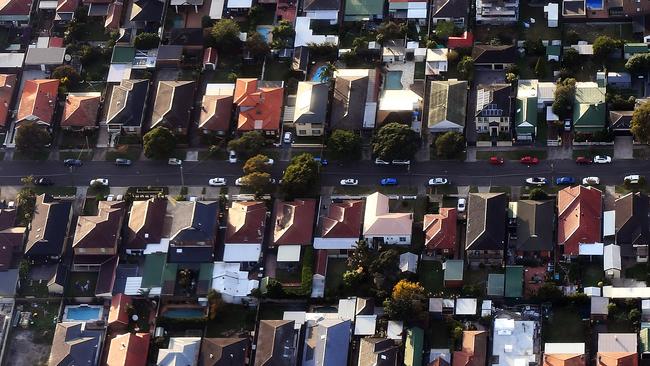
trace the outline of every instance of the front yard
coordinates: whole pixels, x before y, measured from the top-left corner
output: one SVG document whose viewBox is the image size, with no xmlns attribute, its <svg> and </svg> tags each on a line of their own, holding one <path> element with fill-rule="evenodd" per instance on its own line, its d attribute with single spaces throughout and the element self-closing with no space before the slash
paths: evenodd
<svg viewBox="0 0 650 366">
<path fill-rule="evenodd" d="M 128 159 L 133 161 L 135 160 L 139 160 L 142 150 L 141 146 L 127 145 L 118 145 L 117 147 L 106 152 L 105 161 L 113 161 L 118 158 L 123 158 Z"/>
</svg>

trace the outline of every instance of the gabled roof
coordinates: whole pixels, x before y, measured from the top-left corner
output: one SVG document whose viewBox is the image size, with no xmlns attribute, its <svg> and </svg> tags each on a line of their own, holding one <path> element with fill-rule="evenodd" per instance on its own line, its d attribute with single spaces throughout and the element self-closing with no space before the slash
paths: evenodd
<svg viewBox="0 0 650 366">
<path fill-rule="evenodd" d="M 610 111 L 609 113 L 610 129 L 617 130 L 628 130 L 630 129 L 632 117 L 634 112 L 632 111 Z"/>
<path fill-rule="evenodd" d="M 598 352 L 597 357 L 597 366 L 638 366 L 638 359 L 639 355 L 635 352 Z"/>
<path fill-rule="evenodd" d="M 101 92 L 94 92 L 90 93 L 69 93 L 66 98 L 65 105 L 61 122 L 61 126 L 80 127 L 92 127 L 97 125 L 98 112 L 101 96 Z"/>
<path fill-rule="evenodd" d="M 553 245 L 554 211 L 553 202 L 549 200 L 545 201 L 519 200 L 517 206 L 517 233 L 516 250 L 521 251 L 549 251 L 553 250 Z"/>
<path fill-rule="evenodd" d="M 267 212 L 266 206 L 264 202 L 250 201 L 234 201 L 228 211 L 227 226 L 224 244 L 233 243 L 254 243 L 261 244 L 264 237 Z"/>
<path fill-rule="evenodd" d="M 0 16 L 10 16 L 23 15 L 29 17 L 32 5 L 32 0 L 0 0 Z"/>
<path fill-rule="evenodd" d="M 108 319 L 108 325 L 110 326 L 118 324 L 124 326 L 128 325 L 129 321 L 128 307 L 130 306 L 132 301 L 130 296 L 120 293 L 112 296 Z"/>
<path fill-rule="evenodd" d="M 280 126 L 284 94 L 284 87 L 258 87 L 258 79 L 245 79 L 239 78 L 236 82 L 234 97 L 234 103 L 239 106 L 239 113 L 237 125 L 238 131 L 267 130 L 277 131 Z"/>
<path fill-rule="evenodd" d="M 199 120 L 199 128 L 214 131 L 228 131 L 230 127 L 231 118 L 233 106 L 233 102 L 234 84 L 209 84 L 202 99 L 202 105 Z"/>
<path fill-rule="evenodd" d="M 568 187 L 558 192 L 557 205 L 558 216 L 557 233 L 557 238 L 558 244 L 564 244 L 564 255 L 578 255 L 579 243 L 593 243 L 601 241 L 602 199 L 602 193 L 598 189 L 591 187 L 576 186 L 574 187 Z"/>
<path fill-rule="evenodd" d="M 457 212 L 456 208 L 440 208 L 439 213 L 437 214 L 428 214 L 424 215 L 423 228 L 425 235 L 425 245 L 428 250 L 436 250 L 447 249 L 455 252 L 457 244 Z"/>
<path fill-rule="evenodd" d="M 302 81 L 298 83 L 296 103 L 294 111 L 294 123 L 311 123 L 324 124 L 329 104 L 329 83 L 322 83 L 306 81 Z"/>
<path fill-rule="evenodd" d="M 585 343 L 545 343 L 544 348 L 544 359 L 543 364 L 550 366 L 586 366 L 587 358 L 585 354 Z"/>
<path fill-rule="evenodd" d="M 16 83 L 17 79 L 15 74 L 0 74 L 0 127 L 3 127 L 7 125 L 9 115 L 9 111 L 12 104 L 13 97 L 15 93 L 16 88 Z"/>
<path fill-rule="evenodd" d="M 468 1 L 466 0 L 434 0 L 432 3 L 432 18 L 463 18 L 467 17 Z"/>
<path fill-rule="evenodd" d="M 511 88 L 510 84 L 492 84 L 488 85 L 478 85 L 475 110 L 475 116 L 494 117 L 510 117 L 511 113 L 511 100 L 510 96 L 511 92 Z"/>
<path fill-rule="evenodd" d="M 134 0 L 132 4 L 130 15 L 130 20 L 136 22 L 161 22 L 163 14 L 165 2 L 158 0 Z"/>
<path fill-rule="evenodd" d="M 467 331 L 463 331 L 461 350 L 453 352 L 452 363 L 453 366 L 484 366 L 486 362 L 487 343 L 488 335 L 487 331 Z"/>
<path fill-rule="evenodd" d="M 504 244 L 505 236 L 507 197 L 504 193 L 470 193 L 469 198 L 467 214 L 467 228 L 465 250 L 501 250 L 505 249 Z"/>
<path fill-rule="evenodd" d="M 167 203 L 167 199 L 154 198 L 144 201 L 133 201 L 129 217 L 127 229 L 127 238 L 125 248 L 130 249 L 144 249 L 147 244 L 159 243 L 162 237 L 162 232 Z"/>
<path fill-rule="evenodd" d="M 34 213 L 31 223 L 25 250 L 25 254 L 31 256 L 59 256 L 63 250 L 71 213 L 71 201 L 56 201 L 49 195 L 42 194 L 37 196 Z"/>
<path fill-rule="evenodd" d="M 79 248 L 95 248 L 116 249 L 120 235 L 124 213 L 126 205 L 124 201 L 100 201 L 98 207 L 98 214 L 94 216 L 79 216 L 77 222 L 72 246 L 76 254 Z"/>
<path fill-rule="evenodd" d="M 364 202 L 360 200 L 350 200 L 342 202 L 332 203 L 329 207 L 328 215 L 321 218 L 321 237 L 326 238 L 359 238 L 361 231 L 361 224 Z"/>
<path fill-rule="evenodd" d="M 358 366 L 397 366 L 398 362 L 399 348 L 392 339 L 368 337 L 369 338 L 361 338 L 359 353 L 359 359 Z"/>
<path fill-rule="evenodd" d="M 88 256 L 91 257 L 100 257 L 96 259 L 90 258 L 84 258 L 77 260 L 81 257 L 75 258 L 75 263 L 100 263 L 95 290 L 95 297 L 108 297 L 112 295 L 115 284 L 117 269 L 119 263 L 119 259 L 118 255 L 112 255 L 107 258 L 104 256 Z M 105 258 L 101 263 L 100 261 L 102 257 Z"/>
<path fill-rule="evenodd" d="M 368 92 L 368 88 L 370 80 L 369 74 L 375 70 L 360 70 L 358 74 L 347 75 L 347 73 L 335 72 L 335 77 L 334 90 L 332 100 L 332 108 L 330 120 L 330 127 L 351 130 L 358 130 L 362 128 L 364 119 L 364 111 L 365 105 L 369 97 Z M 362 75 L 361 71 L 365 71 Z"/>
<path fill-rule="evenodd" d="M 122 80 L 119 85 L 114 86 L 111 95 L 108 108 L 107 119 L 107 124 L 119 124 L 126 127 L 141 127 L 142 123 L 144 107 L 145 108 L 149 85 L 149 80 Z"/>
<path fill-rule="evenodd" d="M 41 121 L 51 126 L 58 93 L 59 79 L 38 79 L 36 80 L 27 80 L 24 84 L 22 94 L 20 99 L 18 111 L 16 117 L 17 122 L 30 120 L 35 121 Z"/>
<path fill-rule="evenodd" d="M 297 199 L 291 202 L 277 200 L 274 209 L 274 216 L 273 245 L 311 245 L 313 236 L 313 228 L 316 211 L 316 201 L 312 199 Z"/>
<path fill-rule="evenodd" d="M 201 337 L 170 337 L 168 348 L 160 349 L 158 354 L 157 361 L 157 366 L 169 366 L 190 365 L 194 365 L 197 363 L 200 347 Z"/>
<path fill-rule="evenodd" d="M 475 64 L 508 64 L 515 63 L 517 56 L 516 48 L 512 45 L 496 45 L 482 44 L 473 46 L 472 54 Z"/>
<path fill-rule="evenodd" d="M 72 13 L 76 10 L 79 5 L 79 0 L 58 0 L 56 11 L 58 13 Z"/>
<path fill-rule="evenodd" d="M 191 111 L 194 104 L 194 81 L 159 81 L 156 93 L 152 116 L 151 128 L 159 126 L 164 126 L 170 128 L 173 132 L 177 129 L 189 129 L 189 124 Z"/>
<path fill-rule="evenodd" d="M 462 129 L 464 127 L 466 119 L 467 97 L 467 81 L 452 80 L 443 81 L 431 81 L 429 100 L 428 128 L 433 129 L 451 123 Z"/>
<path fill-rule="evenodd" d="M 339 0 L 305 0 L 303 3 L 303 11 L 309 12 L 307 11 L 328 10 L 339 10 L 341 5 Z"/>
<path fill-rule="evenodd" d="M 619 198 L 615 202 L 615 217 L 616 243 L 621 246 L 639 244 L 648 244 L 649 234 L 648 212 L 649 202 L 647 194 L 639 192 L 633 193 L 631 192 Z"/>
<path fill-rule="evenodd" d="M 245 363 L 249 346 L 249 340 L 246 338 L 203 338 L 200 351 L 198 366 L 228 366 L 232 365 L 236 366 L 241 365 L 245 365 Z"/>
<path fill-rule="evenodd" d="M 125 334 L 119 335 L 111 340 L 108 353 L 106 366 L 145 366 L 147 359 L 151 333 L 127 333 Z"/>
<path fill-rule="evenodd" d="M 98 358 L 101 348 L 102 330 L 87 329 L 86 323 L 78 322 L 64 322 L 56 324 L 48 365 L 53 366 L 88 365 L 98 365 Z"/>
<path fill-rule="evenodd" d="M 537 93 L 538 85 L 537 80 L 519 80 L 515 105 L 515 125 L 518 134 L 531 134 L 536 132 L 537 120 L 537 106 L 538 102 Z"/>
<path fill-rule="evenodd" d="M 413 217 L 412 213 L 389 213 L 389 197 L 378 192 L 376 192 L 366 197 L 366 206 L 364 215 L 363 232 L 363 236 L 410 236 L 412 232 Z"/>
<path fill-rule="evenodd" d="M 576 82 L 575 100 L 573 110 L 573 122 L 575 127 L 579 129 L 596 130 L 604 128 L 606 120 L 606 103 L 605 88 L 600 86 L 595 82 Z"/>
<path fill-rule="evenodd" d="M 57 66 L 63 64 L 66 52 L 66 48 L 62 47 L 49 47 L 45 48 L 28 48 L 25 59 L 25 65 L 38 66 L 44 65 L 51 66 Z"/>
<path fill-rule="evenodd" d="M 314 325 L 310 320 L 305 333 L 305 353 L 304 360 L 310 360 L 309 356 L 312 356 L 317 365 L 346 365 L 348 358 L 348 350 L 350 343 L 350 337 L 351 321 L 338 319 L 326 319 L 318 321 Z"/>
<path fill-rule="evenodd" d="M 293 320 L 261 320 L 259 326 L 254 366 L 291 366 L 295 365 L 295 352 L 294 350 L 296 333 Z"/>
<path fill-rule="evenodd" d="M 212 245 L 215 239 L 218 217 L 218 202 L 210 201 L 175 201 L 168 204 L 163 231 L 163 236 L 171 239 L 170 244 L 177 246 Z"/>
<path fill-rule="evenodd" d="M 115 29 L 113 30 L 119 29 L 120 25 L 121 16 L 123 8 L 123 2 L 119 0 L 114 1 L 108 4 L 108 14 L 105 20 L 104 27 L 107 29 Z"/>
</svg>

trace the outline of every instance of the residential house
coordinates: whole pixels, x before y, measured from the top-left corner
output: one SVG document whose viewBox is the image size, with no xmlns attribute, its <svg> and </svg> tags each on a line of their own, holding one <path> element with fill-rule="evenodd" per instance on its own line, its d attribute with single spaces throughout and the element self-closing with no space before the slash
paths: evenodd
<svg viewBox="0 0 650 366">
<path fill-rule="evenodd" d="M 576 87 L 575 98 L 573 110 L 573 125 L 575 132 L 584 133 L 593 133 L 604 129 L 607 117 L 606 112 L 606 91 L 604 87 L 600 87 L 596 82 L 577 82 Z"/>
<path fill-rule="evenodd" d="M 124 334 L 118 335 L 110 341 L 106 363 L 106 366 L 146 366 L 148 353 L 151 337 L 151 333 L 126 333 Z"/>
<path fill-rule="evenodd" d="M 218 135 L 224 135 L 230 131 L 233 106 L 234 84 L 216 84 L 211 83 L 207 84 L 205 93 L 202 98 L 202 104 L 199 119 L 198 126 L 204 134 L 215 133 Z"/>
<path fill-rule="evenodd" d="M 63 322 L 56 324 L 48 364 L 50 366 L 61 366 L 78 365 L 99 366 L 99 357 L 103 343 L 104 331 L 102 328 L 91 328 L 87 322 Z"/>
<path fill-rule="evenodd" d="M 399 354 L 400 348 L 393 339 L 383 338 L 368 337 L 366 338 L 361 338 L 359 349 L 359 354 L 357 366 L 399 366 Z"/>
<path fill-rule="evenodd" d="M 221 295 L 224 302 L 234 304 L 241 304 L 243 300 L 249 302 L 254 300 L 249 296 L 253 290 L 259 288 L 259 280 L 249 279 L 249 272 L 240 270 L 241 263 L 214 262 L 212 269 L 211 287 Z"/>
<path fill-rule="evenodd" d="M 648 215 L 649 200 L 646 194 L 639 192 L 635 193 L 631 192 L 615 200 L 615 243 L 621 247 L 621 255 L 628 258 L 636 256 L 638 260 L 644 257 L 647 261 L 647 253 L 650 236 L 649 235 L 649 224 L 647 219 Z"/>
<path fill-rule="evenodd" d="M 411 241 L 413 218 L 413 213 L 390 213 L 389 196 L 376 192 L 366 197 L 366 204 L 363 223 L 363 236 L 372 246 L 383 245 L 410 245 Z"/>
<path fill-rule="evenodd" d="M 201 343 L 200 353 L 198 362 L 198 366 L 245 366 L 248 358 L 249 342 L 248 338 L 210 338 L 204 337 Z"/>
<path fill-rule="evenodd" d="M 89 92 L 85 93 L 69 93 L 66 98 L 63 114 L 61 121 L 61 126 L 63 129 L 84 130 L 90 130 L 98 128 L 97 122 L 98 120 L 98 113 L 100 105 L 101 96 L 101 92 Z"/>
<path fill-rule="evenodd" d="M 519 1 L 517 0 L 500 1 L 494 0 L 476 0 L 476 20 L 477 24 L 492 24 L 497 25 L 514 23 L 518 21 L 519 9 Z"/>
<path fill-rule="evenodd" d="M 383 19 L 384 5 L 384 1 L 378 0 L 346 0 L 344 7 L 344 21 L 374 21 Z"/>
<path fill-rule="evenodd" d="M 388 0 L 388 13 L 391 18 L 403 20 L 412 20 L 417 21 L 421 25 L 425 25 L 427 17 L 427 1 L 417 0 Z"/>
<path fill-rule="evenodd" d="M 277 247 L 277 262 L 299 262 L 303 246 L 311 246 L 313 238 L 313 229 L 317 203 L 314 199 L 297 199 L 293 201 L 283 201 L 277 200 L 274 206 L 273 219 L 274 224 L 272 241 L 269 244 L 270 247 Z"/>
<path fill-rule="evenodd" d="M 327 216 L 320 216 L 320 223 L 319 234 L 314 239 L 314 249 L 320 249 L 337 251 L 344 250 L 352 250 L 358 241 L 361 235 L 361 223 L 363 215 L 364 202 L 360 200 L 347 200 L 349 201 L 335 202 L 330 204 Z"/>
<path fill-rule="evenodd" d="M 122 293 L 119 293 L 112 296 L 110 305 L 109 314 L 107 322 L 108 328 L 114 331 L 119 330 L 125 330 L 129 324 L 130 321 L 129 316 L 129 310 L 132 306 L 132 300 L 131 296 L 126 295 Z"/>
<path fill-rule="evenodd" d="M 428 255 L 440 255 L 448 257 L 454 257 L 457 251 L 458 246 L 457 239 L 457 208 L 440 208 L 438 214 L 428 214 L 424 215 L 423 228 L 425 235 L 425 247 Z"/>
<path fill-rule="evenodd" d="M 293 320 L 260 320 L 259 325 L 254 366 L 292 366 L 296 364 L 297 360 L 297 352 L 296 343 L 298 339 L 298 334 L 295 329 Z"/>
<path fill-rule="evenodd" d="M 634 112 L 632 111 L 609 111 L 609 130 L 613 132 L 617 135 L 630 135 L 630 130 L 632 117 Z"/>
<path fill-rule="evenodd" d="M 425 75 L 431 76 L 434 75 L 439 75 L 444 72 L 447 72 L 448 66 L 448 48 L 437 48 L 435 49 L 427 48 L 426 52 Z"/>
<path fill-rule="evenodd" d="M 624 59 L 628 59 L 637 54 L 647 53 L 650 52 L 649 45 L 646 43 L 625 43 L 623 47 L 623 49 Z"/>
<path fill-rule="evenodd" d="M 424 332 L 422 328 L 417 327 L 413 327 L 406 330 L 406 339 L 404 345 L 404 366 L 418 366 L 422 365 L 422 359 L 424 339 Z"/>
<path fill-rule="evenodd" d="M 296 102 L 293 119 L 297 136 L 321 136 L 324 132 L 329 102 L 329 83 L 322 83 L 310 81 L 302 81 L 298 83 Z"/>
<path fill-rule="evenodd" d="M 4 129 L 8 127 L 8 123 L 11 117 L 10 110 L 10 106 L 13 106 L 14 98 L 16 92 L 17 78 L 15 74 L 0 74 L 0 129 Z"/>
<path fill-rule="evenodd" d="M 414 130 L 419 131 L 421 127 L 421 119 L 423 104 L 423 98 L 415 92 L 411 90 L 406 90 L 402 89 L 398 90 L 385 89 L 381 93 L 376 121 L 377 125 L 381 126 L 387 123 L 397 122 L 405 124 L 409 126 Z"/>
<path fill-rule="evenodd" d="M 80 4 L 80 0 L 58 0 L 56 8 L 55 16 L 54 20 L 60 22 L 71 22 L 74 18 L 74 14 Z"/>
<path fill-rule="evenodd" d="M 284 88 L 281 86 L 268 86 L 256 79 L 245 79 L 237 78 L 234 94 L 234 102 L 238 108 L 237 132 L 241 133 L 251 131 L 260 131 L 266 135 L 275 135 L 279 133 L 284 94 Z"/>
<path fill-rule="evenodd" d="M 517 236 L 515 244 L 515 248 L 517 256 L 537 256 L 545 258 L 550 258 L 554 247 L 553 240 L 553 233 L 555 213 L 552 201 L 519 200 L 516 205 L 517 217 Z"/>
<path fill-rule="evenodd" d="M 218 223 L 218 202 L 212 201 L 178 201 L 173 204 L 168 204 L 162 234 L 163 240 L 168 240 L 169 245 L 168 254 L 170 263 L 196 263 L 213 261 Z"/>
<path fill-rule="evenodd" d="M 199 352 L 201 344 L 201 337 L 171 337 L 169 340 L 169 344 L 167 348 L 163 348 L 159 349 L 156 365 L 159 366 L 194 365 L 198 363 Z"/>
<path fill-rule="evenodd" d="M 600 242 L 602 238 L 601 232 L 602 222 L 602 192 L 593 187 L 576 186 L 565 188 L 558 192 L 557 201 L 557 243 L 563 250 L 564 256 L 577 256 L 579 253 L 579 244 L 584 243 L 589 244 Z"/>
<path fill-rule="evenodd" d="M 7 25 L 12 25 L 16 27 L 28 26 L 33 3 L 33 0 L 7 0 L 0 3 L 0 24 Z"/>
<path fill-rule="evenodd" d="M 350 344 L 350 330 L 352 324 L 350 320 L 334 319 L 321 319 L 314 321 L 310 320 L 306 321 L 305 339 L 302 364 L 303 366 L 338 365 L 346 365 L 348 356 L 348 348 Z"/>
<path fill-rule="evenodd" d="M 463 133 L 466 120 L 467 98 L 467 89 L 468 85 L 467 81 L 461 81 L 454 79 L 443 81 L 431 81 L 430 86 L 430 90 L 428 116 L 428 128 L 431 133 L 444 133 L 450 131 Z"/>
<path fill-rule="evenodd" d="M 496 70 L 503 70 L 514 64 L 518 58 L 517 51 L 514 45 L 498 45 L 482 44 L 480 45 L 475 45 L 472 50 L 472 57 L 474 60 L 475 67 L 482 68 L 488 68 Z"/>
<path fill-rule="evenodd" d="M 492 136 L 496 136 L 500 134 L 509 134 L 511 126 L 511 115 L 512 111 L 511 94 L 511 86 L 508 84 L 493 84 L 489 85 L 478 85 L 477 89 L 476 106 L 474 111 L 476 127 L 478 133 L 488 133 Z"/>
<path fill-rule="evenodd" d="M 139 29 L 145 28 L 148 25 L 153 25 L 162 23 L 165 7 L 165 0 L 134 0 L 130 2 L 131 6 L 128 12 L 128 19 Z"/>
<path fill-rule="evenodd" d="M 537 93 L 538 89 L 537 80 L 519 80 L 515 105 L 515 130 L 517 141 L 534 141 L 537 131 L 538 102 Z"/>
<path fill-rule="evenodd" d="M 525 364 L 539 363 L 539 344 L 541 335 L 539 325 L 536 321 L 526 320 L 516 320 L 506 315 L 506 317 L 497 317 L 494 321 L 492 341 L 492 365 L 507 366 Z"/>
<path fill-rule="evenodd" d="M 143 201 L 139 200 L 133 201 L 130 212 L 126 233 L 126 239 L 124 245 L 124 250 L 128 255 L 143 254 L 148 244 L 153 244 L 160 243 L 162 238 L 163 226 L 167 204 L 167 200 L 162 198 L 151 198 Z"/>
<path fill-rule="evenodd" d="M 337 69 L 334 74 L 335 79 L 330 122 L 330 130 L 342 129 L 354 131 L 358 131 L 362 129 L 374 128 L 377 108 L 378 94 L 378 73 L 376 69 Z"/>
<path fill-rule="evenodd" d="M 305 0 L 302 5 L 302 9 L 306 17 L 315 20 L 329 20 L 335 22 L 338 20 L 338 15 L 341 4 L 340 0 Z"/>
<path fill-rule="evenodd" d="M 622 268 L 621 263 L 621 247 L 614 244 L 604 245 L 603 256 L 603 270 L 607 278 L 620 278 Z"/>
<path fill-rule="evenodd" d="M 89 216 L 79 216 L 77 222 L 72 247 L 74 254 L 74 268 L 78 270 L 99 270 L 100 265 L 113 256 L 118 255 L 117 251 L 118 245 L 121 241 L 121 232 L 126 206 L 126 201 L 100 201 L 98 205 L 98 211 L 97 215 Z"/>
<path fill-rule="evenodd" d="M 199 57 L 203 56 L 204 42 L 204 29 L 199 27 L 197 28 L 172 28 L 169 34 L 168 44 L 171 45 L 182 46 L 183 52 L 185 54 L 192 57 Z M 179 0 L 183 2 L 188 0 Z"/>
<path fill-rule="evenodd" d="M 544 355 L 543 364 L 550 366 L 586 366 L 587 357 L 585 353 L 585 343 L 544 343 Z"/>
<path fill-rule="evenodd" d="M 181 62 L 183 59 L 183 46 L 179 45 L 175 45 L 161 44 L 158 48 L 156 57 L 155 58 L 155 67 L 160 68 L 181 68 Z"/>
<path fill-rule="evenodd" d="M 467 214 L 467 223 L 465 249 L 468 261 L 471 264 L 477 262 L 500 264 L 503 258 L 503 251 L 505 250 L 506 228 L 506 212 L 508 200 L 507 196 L 503 193 L 470 193 L 469 198 Z"/>
<path fill-rule="evenodd" d="M 25 81 L 16 116 L 17 128 L 21 123 L 28 122 L 33 122 L 51 127 L 53 123 L 53 119 L 57 103 L 58 88 L 60 83 L 58 79 L 38 79 L 36 80 L 29 80 Z"/>
<path fill-rule="evenodd" d="M 159 81 L 152 112 L 151 129 L 161 126 L 169 128 L 173 132 L 180 135 L 187 135 L 189 127 L 190 119 L 194 103 L 194 92 L 195 86 L 194 81 Z"/>
<path fill-rule="evenodd" d="M 70 225 L 72 216 L 71 201 L 61 200 L 55 200 L 49 195 L 43 194 L 36 197 L 35 207 L 25 248 L 25 255 L 31 260 L 39 262 L 53 260 L 58 260 L 62 255 L 65 248 L 65 242 Z"/>
<path fill-rule="evenodd" d="M 223 259 L 226 262 L 257 262 L 260 260 L 268 213 L 264 202 L 250 201 L 234 201 L 228 211 Z"/>
<path fill-rule="evenodd" d="M 599 366 L 638 366 L 639 362 L 637 333 L 598 333 L 597 362 Z"/>
<path fill-rule="evenodd" d="M 454 351 L 452 359 L 452 366 L 484 366 L 486 362 L 488 333 L 486 331 L 470 330 L 465 330 L 462 334 L 462 343 L 460 351 Z"/>
<path fill-rule="evenodd" d="M 460 28 L 465 28 L 466 21 L 468 14 L 467 10 L 469 6 L 468 0 L 433 0 L 431 6 L 431 24 L 437 24 L 439 21 L 452 22 Z"/>
<path fill-rule="evenodd" d="M 51 71 L 64 63 L 66 52 L 66 48 L 62 47 L 38 47 L 34 48 L 28 48 L 24 62 L 24 69 L 39 69 L 45 71 Z"/>
<path fill-rule="evenodd" d="M 296 17 L 294 26 L 295 30 L 294 44 L 294 48 L 305 46 L 312 44 L 329 44 L 338 45 L 339 39 L 337 31 L 333 31 L 332 34 L 322 34 L 323 30 L 316 35 L 312 27 L 312 18 L 306 17 Z"/>
<path fill-rule="evenodd" d="M 142 127 L 144 116 L 144 110 L 147 103 L 147 98 L 149 87 L 149 80 L 122 80 L 119 85 L 115 85 L 112 89 L 108 104 L 107 120 L 106 121 L 109 133 L 122 133 L 140 135 L 142 131 Z"/>
<path fill-rule="evenodd" d="M 123 0 L 116 0 L 108 4 L 107 13 L 104 24 L 104 28 L 114 31 L 119 31 L 120 27 L 121 16 L 124 8 L 124 4 Z M 92 9 L 92 2 L 90 7 Z M 90 8 L 88 12 L 91 12 Z"/>
</svg>

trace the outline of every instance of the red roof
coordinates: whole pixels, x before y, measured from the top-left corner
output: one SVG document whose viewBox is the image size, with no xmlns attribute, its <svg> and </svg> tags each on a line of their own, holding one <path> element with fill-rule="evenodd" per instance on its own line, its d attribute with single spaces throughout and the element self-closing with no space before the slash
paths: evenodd
<svg viewBox="0 0 650 366">
<path fill-rule="evenodd" d="M 91 93 L 94 95 L 74 94 L 69 94 L 66 98 L 64 110 L 62 119 L 61 126 L 78 127 L 91 127 L 96 126 L 99 106 L 100 102 L 100 94 Z"/>
<path fill-rule="evenodd" d="M 225 243 L 257 243 L 261 244 L 264 236 L 267 210 L 266 205 L 262 202 L 234 202 L 228 212 L 227 226 L 226 230 Z"/>
<path fill-rule="evenodd" d="M 27 80 L 24 85 L 17 114 L 16 121 L 20 122 L 24 120 L 30 120 L 37 119 L 43 122 L 51 125 L 58 93 L 59 79 L 39 79 L 37 80 Z"/>
<path fill-rule="evenodd" d="M 284 92 L 283 87 L 258 88 L 258 79 L 237 79 L 236 83 L 234 101 L 239 107 L 239 113 L 237 127 L 237 131 L 250 131 L 254 130 L 275 131 L 279 130 L 280 126 L 282 111 Z"/>
<path fill-rule="evenodd" d="M 56 10 L 57 12 L 68 13 L 73 13 L 77 8 L 79 4 L 79 0 L 58 0 L 58 2 Z"/>
<path fill-rule="evenodd" d="M 217 48 L 209 47 L 205 49 L 203 56 L 203 65 L 210 64 L 215 64 L 216 66 L 217 61 L 218 53 L 216 49 Z"/>
<path fill-rule="evenodd" d="M 112 296 L 111 303 L 108 320 L 109 327 L 116 324 L 128 325 L 129 321 L 128 313 L 127 309 L 128 305 L 130 305 L 132 301 L 130 296 L 121 293 Z"/>
<path fill-rule="evenodd" d="M 316 209 L 316 201 L 313 199 L 297 199 L 291 202 L 276 201 L 274 212 L 274 222 L 273 245 L 311 245 L 313 236 L 313 228 Z"/>
<path fill-rule="evenodd" d="M 577 186 L 564 188 L 558 194 L 558 199 L 557 203 L 558 213 L 558 244 L 564 244 L 564 255 L 578 255 L 579 249 L 579 243 L 593 243 L 601 241 L 602 201 L 602 193 L 597 189 L 590 187 Z"/>
<path fill-rule="evenodd" d="M 447 47 L 451 49 L 456 48 L 465 48 L 472 47 L 474 39 L 473 34 L 466 31 L 461 37 L 451 36 L 448 38 Z"/>
<path fill-rule="evenodd" d="M 145 366 L 147 360 L 150 338 L 150 333 L 127 333 L 118 336 L 111 340 L 106 364 L 108 366 Z"/>
<path fill-rule="evenodd" d="M 438 214 L 428 214 L 424 216 L 423 229 L 425 233 L 425 246 L 429 251 L 447 249 L 453 253 L 457 249 L 457 210 L 454 208 L 441 208 Z"/>
<path fill-rule="evenodd" d="M 32 5 L 32 1 L 28 0 L 0 0 L 0 15 L 29 15 L 31 10 Z"/>
<path fill-rule="evenodd" d="M 0 126 L 4 127 L 7 123 L 8 119 L 8 113 L 13 97 L 16 84 L 16 75 L 12 74 L 0 74 Z"/>
<path fill-rule="evenodd" d="M 123 2 L 118 0 L 113 2 L 109 4 L 107 17 L 106 17 L 104 26 L 108 29 L 118 29 L 120 25 L 120 20 L 122 12 L 123 6 Z"/>
<path fill-rule="evenodd" d="M 321 237 L 326 238 L 359 238 L 361 231 L 361 224 L 363 212 L 363 201 L 360 200 L 356 201 L 346 201 L 331 204 L 329 208 L 328 216 L 322 219 L 322 228 Z"/>
<path fill-rule="evenodd" d="M 61 37 L 50 37 L 48 44 L 48 47 L 52 48 L 57 47 L 64 47 L 64 39 Z"/>
<path fill-rule="evenodd" d="M 638 357 L 639 357 L 636 353 L 626 352 L 599 352 L 597 355 L 597 366 L 638 366 Z"/>
</svg>

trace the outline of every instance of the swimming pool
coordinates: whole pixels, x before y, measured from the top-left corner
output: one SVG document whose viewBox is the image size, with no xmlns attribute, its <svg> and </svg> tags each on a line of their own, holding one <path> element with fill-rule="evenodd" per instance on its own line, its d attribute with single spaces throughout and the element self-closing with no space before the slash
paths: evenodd
<svg viewBox="0 0 650 366">
<path fill-rule="evenodd" d="M 177 319 L 184 318 L 200 318 L 205 316 L 205 313 L 203 309 L 195 308 L 176 308 L 167 310 L 162 314 L 164 317 Z"/>
<path fill-rule="evenodd" d="M 272 27 L 270 26 L 263 25 L 261 26 L 257 26 L 256 31 L 258 33 L 262 36 L 267 43 L 271 43 L 271 37 Z"/>
<path fill-rule="evenodd" d="M 402 82 L 401 84 L 402 71 L 388 71 L 385 76 L 385 80 L 384 89 L 391 90 L 399 90 L 403 89 Z"/>
<path fill-rule="evenodd" d="M 87 322 L 101 320 L 102 318 L 103 309 L 102 306 L 96 305 L 91 305 L 84 304 L 80 305 L 69 305 L 64 308 L 63 321 L 76 321 Z"/>
<path fill-rule="evenodd" d="M 604 3 L 603 5 L 604 0 L 586 0 L 586 2 L 587 8 L 595 10 L 600 10 L 604 9 Z"/>
<path fill-rule="evenodd" d="M 317 69 L 312 78 L 312 81 L 321 82 L 325 82 L 329 81 L 329 77 L 324 75 L 327 69 L 327 65 L 322 65 Z"/>
</svg>

